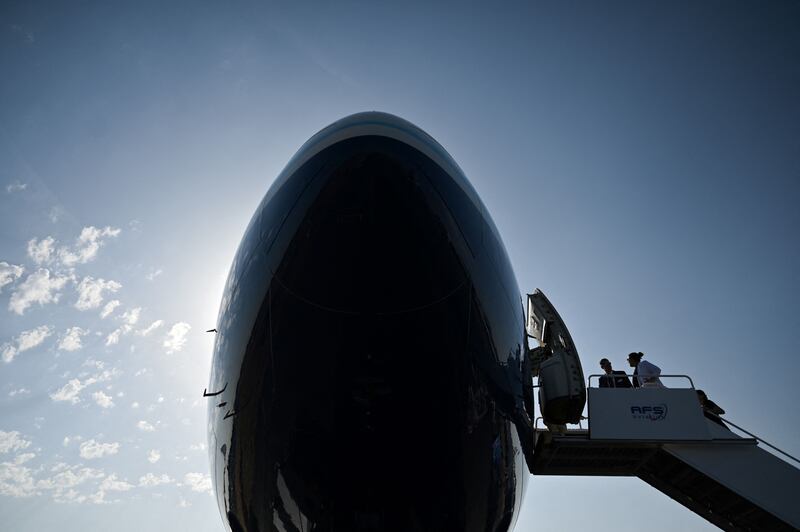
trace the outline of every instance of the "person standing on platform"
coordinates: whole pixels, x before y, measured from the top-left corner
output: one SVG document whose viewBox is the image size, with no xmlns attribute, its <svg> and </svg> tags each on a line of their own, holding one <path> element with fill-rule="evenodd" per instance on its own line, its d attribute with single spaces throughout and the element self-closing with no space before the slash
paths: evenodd
<svg viewBox="0 0 800 532">
<path fill-rule="evenodd" d="M 606 375 L 601 376 L 599 380 L 599 387 L 604 388 L 608 387 L 613 388 L 631 388 L 632 386 L 624 371 L 620 370 L 613 370 L 611 363 L 607 358 L 600 359 L 600 367 L 602 368 Z"/>
<path fill-rule="evenodd" d="M 635 368 L 633 374 L 633 387 L 654 387 L 663 388 L 664 386 L 659 377 L 661 373 L 660 368 L 651 362 L 642 360 L 643 352 L 633 352 L 629 354 L 627 359 L 630 366 Z"/>
</svg>

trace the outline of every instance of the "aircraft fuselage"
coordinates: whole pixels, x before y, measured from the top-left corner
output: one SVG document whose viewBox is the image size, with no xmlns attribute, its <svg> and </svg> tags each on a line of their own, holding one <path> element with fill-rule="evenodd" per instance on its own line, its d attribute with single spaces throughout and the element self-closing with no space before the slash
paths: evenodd
<svg viewBox="0 0 800 532">
<path fill-rule="evenodd" d="M 220 309 L 209 391 L 225 390 L 209 400 L 208 429 L 213 482 L 220 510 L 232 531 L 292 530 L 508 530 L 514 525 L 521 503 L 527 474 L 514 421 L 522 413 L 522 359 L 525 352 L 524 316 L 519 290 L 502 241 L 484 205 L 450 156 L 430 136 L 406 121 L 381 113 L 364 113 L 344 118 L 316 134 L 301 148 L 266 194 L 247 228 L 232 265 Z"/>
</svg>

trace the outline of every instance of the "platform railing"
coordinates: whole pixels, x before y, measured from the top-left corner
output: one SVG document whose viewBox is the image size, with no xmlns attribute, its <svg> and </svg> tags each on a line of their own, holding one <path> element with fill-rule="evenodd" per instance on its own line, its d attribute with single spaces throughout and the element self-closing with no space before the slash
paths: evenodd
<svg viewBox="0 0 800 532">
<path fill-rule="evenodd" d="M 604 373 L 602 374 L 593 374 L 588 377 L 588 388 L 592 388 L 592 381 L 595 377 L 597 380 L 597 387 L 599 387 L 599 379 L 602 377 L 607 377 L 613 380 L 614 377 L 639 378 L 639 375 L 629 374 L 616 374 L 608 375 Z M 689 388 L 696 389 L 690 376 L 682 374 L 662 374 L 657 376 L 658 380 L 667 379 L 675 379 L 679 378 L 688 380 Z M 645 384 L 636 388 L 642 388 L 647 389 L 652 387 Z"/>
<path fill-rule="evenodd" d="M 789 458 L 800 465 L 800 460 L 792 455 L 782 450 L 766 441 L 761 437 L 754 434 L 740 426 L 727 419 L 728 418 L 718 417 L 727 424 L 746 434 L 754 439 L 758 442 L 765 445 L 771 449 L 784 456 Z"/>
</svg>

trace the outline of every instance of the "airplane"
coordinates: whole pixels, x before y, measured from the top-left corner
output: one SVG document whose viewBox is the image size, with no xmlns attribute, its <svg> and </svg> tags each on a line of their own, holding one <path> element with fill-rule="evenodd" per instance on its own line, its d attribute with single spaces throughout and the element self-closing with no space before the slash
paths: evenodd
<svg viewBox="0 0 800 532">
<path fill-rule="evenodd" d="M 349 116 L 320 131 L 302 146 L 270 188 L 254 214 L 234 258 L 221 301 L 208 395 L 224 390 L 209 404 L 208 438 L 214 488 L 221 513 L 231 530 L 510 530 L 518 517 L 528 477 L 521 440 L 530 440 L 530 400 L 526 410 L 523 372 L 527 346 L 523 303 L 504 245 L 486 208 L 454 160 L 431 136 L 407 121 L 385 113 L 369 112 Z"/>
<path fill-rule="evenodd" d="M 348 116 L 321 130 L 302 146 L 273 183 L 253 215 L 236 252 L 223 293 L 217 324 L 210 380 L 202 395 L 208 399 L 208 445 L 214 491 L 223 521 L 232 532 L 337 530 L 346 531 L 506 531 L 514 529 L 530 475 L 636 476 L 724 530 L 799 530 L 800 508 L 792 499 L 800 480 L 800 470 L 784 459 L 799 460 L 725 419 L 745 437 L 705 417 L 690 377 L 670 376 L 688 380 L 690 387 L 592 388 L 593 374 L 586 383 L 576 348 L 562 318 L 540 290 L 528 295 L 526 308 L 502 240 L 490 214 L 456 163 L 440 144 L 415 125 L 388 113 L 370 112 Z M 588 404 L 588 429 L 567 427 L 580 422 Z M 538 428 L 533 393 L 545 428 Z"/>
</svg>

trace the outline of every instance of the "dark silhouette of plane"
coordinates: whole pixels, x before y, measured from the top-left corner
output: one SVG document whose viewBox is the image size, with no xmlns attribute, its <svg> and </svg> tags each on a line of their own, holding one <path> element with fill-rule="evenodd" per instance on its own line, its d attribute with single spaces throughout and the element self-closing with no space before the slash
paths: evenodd
<svg viewBox="0 0 800 532">
<path fill-rule="evenodd" d="M 209 389 L 217 400 L 209 403 L 209 445 L 216 498 L 224 519 L 233 531 L 387 530 L 506 531 L 514 525 L 520 508 L 528 474 L 520 441 L 530 440 L 530 419 L 523 402 L 523 361 L 526 351 L 525 318 L 519 289 L 500 236 L 485 206 L 451 157 L 435 140 L 411 123 L 384 113 L 363 113 L 346 117 L 319 132 L 302 146 L 270 188 L 250 222 L 233 261 L 220 308 Z"/>
</svg>

